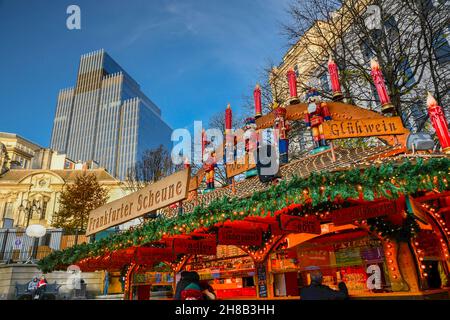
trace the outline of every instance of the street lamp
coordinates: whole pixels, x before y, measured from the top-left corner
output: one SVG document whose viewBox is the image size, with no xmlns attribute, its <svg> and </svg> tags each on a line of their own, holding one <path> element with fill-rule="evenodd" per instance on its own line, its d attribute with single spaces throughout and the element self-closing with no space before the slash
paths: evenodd
<svg viewBox="0 0 450 320">
<path fill-rule="evenodd" d="M 40 208 L 40 202 L 33 199 L 32 201 L 24 200 L 22 202 L 18 209 L 20 210 L 18 211 L 23 211 L 25 212 L 27 216 L 27 220 L 26 227 L 28 227 L 30 222 L 31 216 L 34 211 L 39 213 L 42 209 L 43 208 Z"/>
<path fill-rule="evenodd" d="M 25 263 L 25 264 L 33 262 L 36 258 L 37 254 L 37 249 L 39 238 L 43 237 L 46 233 L 46 228 L 43 226 L 38 224 L 35 224 L 28 226 L 25 231 L 27 236 L 33 239 L 33 243 L 32 250 L 30 255 Z"/>
</svg>

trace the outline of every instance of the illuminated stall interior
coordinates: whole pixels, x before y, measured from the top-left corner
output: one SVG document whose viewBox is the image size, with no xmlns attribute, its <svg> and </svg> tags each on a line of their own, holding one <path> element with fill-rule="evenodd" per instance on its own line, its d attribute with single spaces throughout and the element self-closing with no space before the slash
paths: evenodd
<svg viewBox="0 0 450 320">
<path fill-rule="evenodd" d="M 213 288 L 218 298 L 221 299 L 233 297 L 235 298 L 256 297 L 255 265 L 251 257 L 242 250 L 236 246 L 230 245 L 217 245 L 217 256 L 196 256 L 190 259 L 185 270 L 193 270 L 198 272 L 201 281 L 207 281 Z"/>
</svg>

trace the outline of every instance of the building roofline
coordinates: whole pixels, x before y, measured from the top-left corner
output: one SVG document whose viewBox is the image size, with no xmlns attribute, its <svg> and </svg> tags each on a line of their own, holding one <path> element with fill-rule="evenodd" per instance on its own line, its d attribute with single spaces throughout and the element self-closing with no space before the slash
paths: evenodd
<svg viewBox="0 0 450 320">
<path fill-rule="evenodd" d="M 37 149 L 45 149 L 42 146 L 18 134 L 14 133 L 4 132 L 0 132 L 0 137 L 11 138 L 21 139 L 22 140 L 30 144 L 32 144 L 38 147 Z"/>
</svg>

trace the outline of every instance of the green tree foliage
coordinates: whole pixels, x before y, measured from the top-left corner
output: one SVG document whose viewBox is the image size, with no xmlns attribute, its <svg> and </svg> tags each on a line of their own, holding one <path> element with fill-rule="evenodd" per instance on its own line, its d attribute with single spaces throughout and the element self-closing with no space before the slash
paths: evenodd
<svg viewBox="0 0 450 320">
<path fill-rule="evenodd" d="M 52 226 L 59 228 L 62 228 L 69 232 L 81 231 L 82 232 L 86 230 L 89 214 L 93 210 L 105 204 L 108 198 L 108 191 L 100 185 L 95 175 L 83 173 L 83 174 L 77 176 L 74 184 L 67 186 L 60 196 L 60 210 L 54 214 Z"/>
</svg>

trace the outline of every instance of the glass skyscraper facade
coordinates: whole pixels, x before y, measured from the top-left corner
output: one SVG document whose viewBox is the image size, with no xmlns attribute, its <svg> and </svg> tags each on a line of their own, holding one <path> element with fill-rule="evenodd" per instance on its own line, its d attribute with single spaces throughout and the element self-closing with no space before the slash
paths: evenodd
<svg viewBox="0 0 450 320">
<path fill-rule="evenodd" d="M 66 153 L 69 158 L 76 161 L 84 161 L 93 160 L 106 169 L 114 176 L 122 180 L 126 178 L 127 172 L 141 157 L 145 150 L 155 148 L 162 144 L 170 151 L 171 145 L 170 137 L 172 130 L 162 119 L 160 109 L 147 97 L 141 92 L 140 87 L 103 49 L 81 56 L 75 88 L 64 89 L 59 92 L 51 140 L 51 148 L 61 153 Z"/>
</svg>

